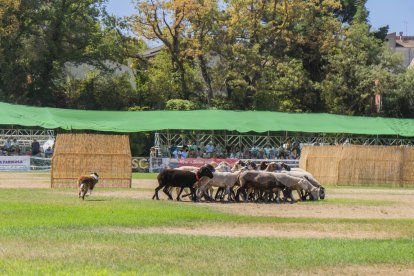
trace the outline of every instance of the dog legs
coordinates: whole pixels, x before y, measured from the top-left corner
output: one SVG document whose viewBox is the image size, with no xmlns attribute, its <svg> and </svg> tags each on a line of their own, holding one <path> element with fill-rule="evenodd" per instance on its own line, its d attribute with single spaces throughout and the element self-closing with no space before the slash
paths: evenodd
<svg viewBox="0 0 414 276">
<path fill-rule="evenodd" d="M 85 184 L 83 183 L 82 183 L 79 188 L 79 197 L 83 198 L 82 199 L 83 201 L 88 190 Z"/>
</svg>

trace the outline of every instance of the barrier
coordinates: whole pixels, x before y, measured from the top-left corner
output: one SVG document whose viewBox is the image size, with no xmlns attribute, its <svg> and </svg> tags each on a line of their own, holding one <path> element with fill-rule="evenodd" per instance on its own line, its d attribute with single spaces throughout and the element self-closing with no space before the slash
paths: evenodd
<svg viewBox="0 0 414 276">
<path fill-rule="evenodd" d="M 304 147 L 301 154 L 300 167 L 312 173 L 322 184 L 351 185 L 355 184 L 376 185 L 380 185 L 385 184 L 389 186 L 412 187 L 414 186 L 414 151 L 414 147 L 383 146 L 335 146 L 313 147 Z"/>
<path fill-rule="evenodd" d="M 30 156 L 0 156 L 0 171 L 26 171 L 30 170 Z"/>
<path fill-rule="evenodd" d="M 161 158 L 139 157 L 132 157 L 131 164 L 132 172 L 146 173 L 151 172 L 159 172 L 161 168 L 173 167 L 173 168 L 186 165 L 196 166 L 200 166 L 209 163 L 214 162 L 218 163 L 222 161 L 225 161 L 232 165 L 238 159 L 177 159 Z M 37 157 L 25 156 L 20 156 L 25 158 L 29 158 L 30 160 L 29 166 L 25 167 L 25 171 L 32 170 L 51 170 L 52 162 L 52 158 Z M 281 159 L 279 160 L 271 160 L 273 161 L 282 162 L 286 163 L 292 167 L 299 167 L 299 160 L 285 160 Z M 10 171 L 14 170 L 10 166 L 6 167 L 0 168 L 0 170 L 5 171 Z M 255 161 L 258 165 L 261 161 L 270 161 L 268 160 L 255 159 L 251 161 Z"/>
<path fill-rule="evenodd" d="M 212 158 L 208 159 L 204 158 L 183 158 L 179 159 L 171 158 L 157 158 L 151 157 L 150 160 L 149 172 L 159 172 L 164 169 L 171 168 L 177 168 L 183 166 L 194 166 L 199 167 L 205 164 L 208 164 L 214 162 L 218 164 L 223 161 L 228 163 L 231 165 L 238 161 L 238 159 L 224 159 Z M 279 159 L 275 160 L 259 159 L 248 159 L 254 162 L 259 165 L 262 161 L 283 162 L 294 168 L 299 166 L 299 160 L 289 159 Z M 243 161 L 247 161 L 247 159 L 242 159 Z"/>
<path fill-rule="evenodd" d="M 52 164 L 51 185 L 53 188 L 58 187 L 76 187 L 76 179 L 81 175 L 85 175 L 94 171 L 98 173 L 100 177 L 100 187 L 131 187 L 131 180 L 132 174 L 129 138 L 125 135 L 108 135 L 86 134 L 62 134 L 57 136 Z"/>
</svg>

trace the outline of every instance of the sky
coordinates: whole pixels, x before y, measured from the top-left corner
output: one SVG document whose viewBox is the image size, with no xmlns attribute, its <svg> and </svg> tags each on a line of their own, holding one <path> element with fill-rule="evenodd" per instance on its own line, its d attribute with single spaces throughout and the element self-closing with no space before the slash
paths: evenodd
<svg viewBox="0 0 414 276">
<path fill-rule="evenodd" d="M 367 8 L 370 13 L 369 20 L 374 30 L 386 25 L 389 25 L 389 32 L 396 32 L 397 34 L 402 31 L 406 35 L 414 36 L 414 0 L 367 0 Z M 135 11 L 131 0 L 108 0 L 107 9 L 109 12 L 119 16 L 124 16 L 133 14 Z"/>
</svg>

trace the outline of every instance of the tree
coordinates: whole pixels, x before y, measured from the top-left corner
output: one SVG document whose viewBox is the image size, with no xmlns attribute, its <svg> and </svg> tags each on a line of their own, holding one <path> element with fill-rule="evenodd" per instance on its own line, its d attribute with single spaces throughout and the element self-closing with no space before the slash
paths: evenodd
<svg viewBox="0 0 414 276">
<path fill-rule="evenodd" d="M 65 96 L 59 89 L 59 82 L 62 78 L 65 63 L 70 62 L 77 64 L 82 63 L 92 64 L 99 67 L 104 67 L 104 59 L 110 59 L 113 51 L 109 50 L 113 45 L 108 46 L 103 43 L 103 38 L 107 37 L 100 22 L 103 15 L 103 0 L 87 0 L 83 1 L 69 0 L 30 0 L 21 2 L 19 6 L 13 9 L 8 6 L 9 17 L 17 18 L 12 36 L 6 40 L 1 40 L 0 47 L 4 57 L 0 72 L 0 86 L 3 91 L 3 96 L 6 100 L 14 102 L 48 106 L 66 106 Z"/>
<path fill-rule="evenodd" d="M 208 98 L 212 97 L 211 81 L 204 56 L 205 56 L 208 43 L 208 38 L 207 34 L 211 27 L 212 15 L 217 6 L 217 1 L 213 0 L 200 1 L 196 0 L 153 0 L 149 1 L 136 1 L 138 6 L 138 15 L 134 17 L 133 24 L 136 31 L 139 35 L 151 40 L 160 40 L 170 55 L 173 71 L 178 74 L 182 97 L 188 99 L 195 95 L 188 86 L 188 82 L 186 76 L 186 70 L 189 60 L 198 59 L 202 74 L 208 90 Z"/>
<path fill-rule="evenodd" d="M 385 44 L 381 41 L 375 38 L 373 34 L 369 32 L 369 26 L 365 23 L 354 23 L 344 30 L 343 38 L 333 50 L 330 55 L 330 63 L 327 67 L 329 72 L 325 80 L 321 83 L 322 87 L 322 97 L 329 110 L 334 113 L 353 115 L 371 115 L 376 113 L 373 101 L 375 92 L 375 81 L 379 80 L 381 84 L 381 90 L 386 91 L 393 86 L 393 77 L 401 71 L 401 60 L 396 54 L 392 54 Z"/>
<path fill-rule="evenodd" d="M 85 79 L 81 80 L 70 79 L 63 82 L 61 89 L 65 94 L 67 101 L 67 107 L 77 109 L 104 110 L 127 110 L 128 107 L 134 105 L 135 91 L 131 85 L 130 76 L 126 74 L 120 76 L 116 76 L 110 73 L 95 71 L 89 73 Z"/>
<path fill-rule="evenodd" d="M 196 105 L 192 102 L 187 100 L 176 99 L 172 99 L 168 101 L 167 101 L 165 110 L 192 110 L 196 109 Z"/>
<path fill-rule="evenodd" d="M 334 11 L 334 13 L 341 22 L 349 24 L 353 21 L 355 16 L 360 17 L 361 21 L 359 22 L 367 22 L 366 20 L 368 16 L 368 15 L 367 11 L 365 7 L 367 0 L 340 0 L 340 7 L 336 8 Z M 365 19 L 361 18 L 365 15 Z"/>
<path fill-rule="evenodd" d="M 382 93 L 383 99 L 383 108 L 382 112 L 385 116 L 392 117 L 410 118 L 414 118 L 414 69 L 408 69 L 403 72 L 395 76 L 393 84 L 395 84 L 390 88 L 389 86 L 385 88 L 380 87 Z"/>
<path fill-rule="evenodd" d="M 182 45 L 184 26 L 183 22 L 189 10 L 186 5 L 185 1 L 153 0 L 149 1 L 135 1 L 137 2 L 139 14 L 134 19 L 134 26 L 137 33 L 147 39 L 151 40 L 158 39 L 165 45 L 170 54 L 173 68 L 179 75 L 182 95 L 185 99 L 189 99 L 190 93 L 187 87 L 187 83 L 185 77 L 186 72 L 184 66 L 185 58 L 182 53 L 183 50 Z"/>
</svg>

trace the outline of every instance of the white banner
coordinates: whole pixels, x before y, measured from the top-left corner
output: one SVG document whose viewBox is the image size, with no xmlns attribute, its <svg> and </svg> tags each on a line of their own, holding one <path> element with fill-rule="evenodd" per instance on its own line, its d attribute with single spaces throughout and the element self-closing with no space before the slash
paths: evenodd
<svg viewBox="0 0 414 276">
<path fill-rule="evenodd" d="M 0 156 L 0 171 L 29 171 L 30 169 L 30 156 Z"/>
</svg>

